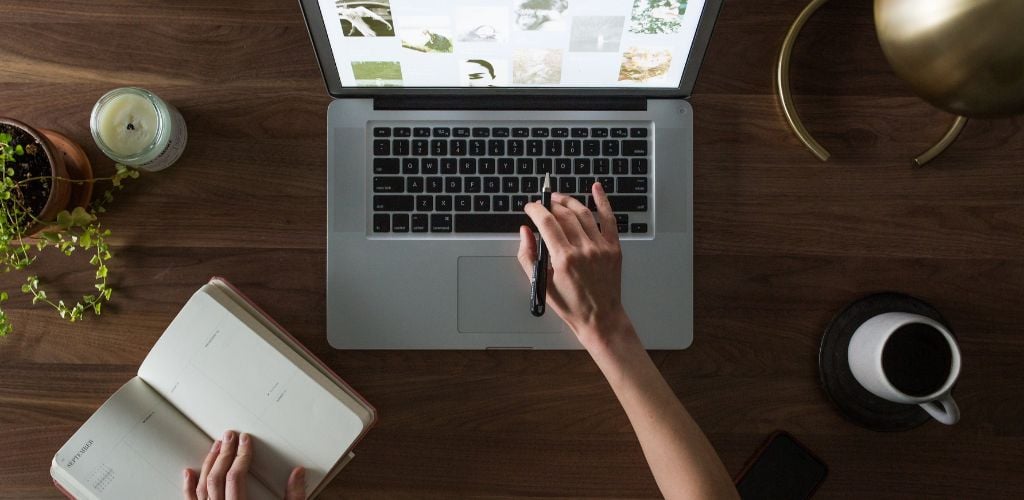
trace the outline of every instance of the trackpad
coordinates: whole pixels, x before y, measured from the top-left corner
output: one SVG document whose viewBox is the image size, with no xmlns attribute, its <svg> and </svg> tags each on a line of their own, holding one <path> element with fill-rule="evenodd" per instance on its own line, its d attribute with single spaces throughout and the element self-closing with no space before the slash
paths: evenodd
<svg viewBox="0 0 1024 500">
<path fill-rule="evenodd" d="M 458 328 L 461 333 L 557 333 L 561 331 L 563 324 L 560 318 L 550 309 L 539 319 L 529 313 L 530 284 L 517 259 L 513 257 L 460 257 L 458 261 Z"/>
</svg>

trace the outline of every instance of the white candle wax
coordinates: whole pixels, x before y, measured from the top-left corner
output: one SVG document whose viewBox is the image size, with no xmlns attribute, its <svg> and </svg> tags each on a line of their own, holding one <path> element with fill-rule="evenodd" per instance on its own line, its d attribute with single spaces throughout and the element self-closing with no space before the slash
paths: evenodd
<svg viewBox="0 0 1024 500">
<path fill-rule="evenodd" d="M 156 108 L 151 101 L 141 96 L 133 94 L 123 94 L 113 98 L 100 109 L 96 117 L 97 133 L 104 143 L 114 152 L 120 155 L 129 156 L 137 155 L 153 144 L 157 134 L 160 121 Z"/>
</svg>

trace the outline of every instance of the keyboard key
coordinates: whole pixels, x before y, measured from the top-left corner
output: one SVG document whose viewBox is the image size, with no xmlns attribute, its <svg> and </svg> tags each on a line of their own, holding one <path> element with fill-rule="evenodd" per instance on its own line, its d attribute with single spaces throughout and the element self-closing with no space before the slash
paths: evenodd
<svg viewBox="0 0 1024 500">
<path fill-rule="evenodd" d="M 478 195 L 473 197 L 473 210 L 476 212 L 486 212 L 490 211 L 490 201 L 491 197 L 486 195 Z"/>
<path fill-rule="evenodd" d="M 516 171 L 518 175 L 533 175 L 533 159 L 529 158 L 521 158 L 516 161 Z"/>
<path fill-rule="evenodd" d="M 628 137 L 628 130 L 625 128 L 611 128 L 611 137 L 618 138 L 624 138 Z"/>
<path fill-rule="evenodd" d="M 648 136 L 648 130 L 645 128 L 630 128 L 630 137 L 639 138 L 644 138 Z"/>
<path fill-rule="evenodd" d="M 589 128 L 571 128 L 571 137 L 578 138 L 583 138 L 589 136 Z"/>
<path fill-rule="evenodd" d="M 629 172 L 629 167 L 628 160 L 623 158 L 616 158 L 612 160 L 612 173 L 615 175 L 627 175 Z"/>
<path fill-rule="evenodd" d="M 555 139 L 550 139 L 545 141 L 545 151 L 546 155 L 551 156 L 560 156 L 562 152 L 562 141 Z"/>
<path fill-rule="evenodd" d="M 602 185 L 603 188 L 606 193 L 615 193 L 615 183 L 613 177 L 599 177 L 598 180 Z"/>
<path fill-rule="evenodd" d="M 609 128 L 591 128 L 590 133 L 591 137 L 600 138 L 604 138 L 608 137 L 609 133 Z"/>
<path fill-rule="evenodd" d="M 538 178 L 534 177 L 523 177 L 521 180 L 521 192 L 526 193 L 535 193 L 539 192 L 539 187 Z"/>
<path fill-rule="evenodd" d="M 481 178 L 473 176 L 464 177 L 464 192 L 469 193 L 477 193 L 481 192 Z"/>
<path fill-rule="evenodd" d="M 648 172 L 648 160 L 644 158 L 638 159 L 632 159 L 631 164 L 631 173 L 634 175 L 646 175 Z"/>
<path fill-rule="evenodd" d="M 511 209 L 515 212 L 522 212 L 529 201 L 529 197 L 525 196 L 513 196 Z"/>
<path fill-rule="evenodd" d="M 558 138 L 565 138 L 569 137 L 569 128 L 553 128 L 551 131 L 551 136 Z"/>
<path fill-rule="evenodd" d="M 426 177 L 426 192 L 431 193 L 439 193 L 443 192 L 444 184 L 442 177 Z"/>
<path fill-rule="evenodd" d="M 527 140 L 526 147 L 526 154 L 529 156 L 539 156 L 543 155 L 544 149 L 544 141 L 535 139 Z"/>
<path fill-rule="evenodd" d="M 421 177 L 408 177 L 406 186 L 407 192 L 412 193 L 422 193 L 424 189 L 424 179 Z"/>
<path fill-rule="evenodd" d="M 509 196 L 492 196 L 492 206 L 494 211 L 498 211 L 505 212 L 509 211 L 510 201 Z"/>
<path fill-rule="evenodd" d="M 622 149 L 622 156 L 648 156 L 648 144 L 646 140 L 624 140 L 621 145 Z"/>
<path fill-rule="evenodd" d="M 648 233 L 648 225 L 645 223 L 632 223 L 630 229 L 632 233 Z"/>
<path fill-rule="evenodd" d="M 564 154 L 567 156 L 580 156 L 582 153 L 582 145 L 581 141 L 577 140 L 566 140 L 564 143 Z"/>
<path fill-rule="evenodd" d="M 431 224 L 430 228 L 432 232 L 452 232 L 453 222 L 453 216 L 450 214 L 431 214 L 430 218 Z"/>
<path fill-rule="evenodd" d="M 427 214 L 413 214 L 412 219 L 411 228 L 413 233 L 423 232 L 427 232 L 429 228 L 428 222 L 429 218 Z"/>
<path fill-rule="evenodd" d="M 531 137 L 538 138 L 545 138 L 549 137 L 549 129 L 545 128 L 531 128 Z"/>
<path fill-rule="evenodd" d="M 413 211 L 413 196 L 405 195 L 375 195 L 373 198 L 373 211 L 397 211 L 402 212 Z"/>
<path fill-rule="evenodd" d="M 451 129 L 447 127 L 435 127 L 432 131 L 434 137 L 446 138 L 451 136 Z M 415 223 L 414 225 L 414 232 L 415 230 Z"/>
<path fill-rule="evenodd" d="M 376 156 L 386 156 L 390 154 L 390 140 L 380 139 L 382 140 L 373 140 L 373 154 Z"/>
<path fill-rule="evenodd" d="M 435 210 L 441 212 L 447 212 L 452 210 L 453 206 L 453 201 L 451 196 L 445 195 L 435 196 Z"/>
<path fill-rule="evenodd" d="M 552 173 L 552 158 L 540 158 L 536 160 L 537 172 L 539 174 L 543 174 Z"/>
<path fill-rule="evenodd" d="M 395 158 L 375 158 L 373 162 L 373 170 L 374 174 L 398 174 L 400 170 L 400 166 L 399 159 Z"/>
<path fill-rule="evenodd" d="M 392 144 L 393 154 L 402 156 L 410 154 L 410 141 L 405 139 L 395 139 Z"/>
<path fill-rule="evenodd" d="M 497 157 L 498 156 L 503 156 L 505 153 L 505 141 L 503 140 L 491 139 L 493 140 L 488 141 L 488 155 Z"/>
<path fill-rule="evenodd" d="M 508 141 L 507 146 L 507 151 L 510 156 L 522 156 L 524 153 L 525 144 L 523 140 L 512 139 Z"/>
<path fill-rule="evenodd" d="M 499 177 L 485 177 L 483 180 L 483 192 L 488 193 L 499 193 L 501 189 L 501 181 Z"/>
<path fill-rule="evenodd" d="M 416 197 L 416 211 L 423 212 L 429 212 L 433 210 L 433 197 L 429 195 L 420 195 Z"/>
<path fill-rule="evenodd" d="M 407 127 L 397 127 L 393 129 L 394 137 L 411 137 L 411 129 Z"/>
<path fill-rule="evenodd" d="M 583 193 L 592 193 L 592 187 L 596 180 L 594 177 L 579 177 L 579 188 L 578 192 Z"/>
<path fill-rule="evenodd" d="M 392 217 L 392 232 L 409 232 L 409 214 L 394 214 Z"/>
<path fill-rule="evenodd" d="M 610 160 L 607 158 L 599 158 L 594 160 L 594 173 L 597 175 L 608 175 L 610 172 Z"/>
<path fill-rule="evenodd" d="M 453 175 L 457 173 L 457 160 L 454 158 L 442 158 L 441 161 L 441 173 L 445 175 Z"/>
<path fill-rule="evenodd" d="M 572 175 L 572 163 L 570 159 L 566 158 L 559 158 L 555 160 L 555 174 L 560 176 L 563 175 Z"/>
<path fill-rule="evenodd" d="M 472 130 L 472 137 L 490 137 L 490 129 L 485 127 L 473 127 Z"/>
<path fill-rule="evenodd" d="M 459 161 L 459 173 L 463 175 L 469 175 L 476 174 L 476 168 L 477 163 L 475 158 L 461 158 Z"/>
<path fill-rule="evenodd" d="M 576 178 L 572 177 L 558 177 L 558 185 L 557 192 L 561 193 L 570 194 L 576 192 Z"/>
<path fill-rule="evenodd" d="M 448 141 L 444 139 L 435 139 L 431 141 L 431 154 L 435 156 L 446 156 L 448 153 Z"/>
<path fill-rule="evenodd" d="M 450 140 L 450 153 L 454 156 L 465 156 L 467 151 L 467 140 Z"/>
<path fill-rule="evenodd" d="M 445 193 L 462 193 L 462 179 L 459 177 L 445 177 Z"/>
<path fill-rule="evenodd" d="M 620 234 L 627 234 L 629 231 L 629 225 L 627 224 L 617 224 L 617 232 Z"/>
<path fill-rule="evenodd" d="M 419 160 L 415 158 L 407 158 L 402 160 L 401 159 L 402 167 L 402 173 L 406 175 L 414 175 L 419 173 Z"/>
<path fill-rule="evenodd" d="M 404 191 L 404 179 L 401 177 L 374 177 L 373 182 L 373 189 L 375 193 L 400 193 Z"/>
<path fill-rule="evenodd" d="M 618 179 L 618 192 L 623 194 L 632 193 L 648 193 L 648 179 L 645 177 L 622 177 Z"/>
<path fill-rule="evenodd" d="M 470 137 L 471 133 L 469 128 L 465 127 L 458 127 L 453 129 L 453 137 Z"/>
<path fill-rule="evenodd" d="M 391 132 L 390 128 L 382 127 L 375 127 L 373 130 L 373 137 L 391 137 Z"/>
<path fill-rule="evenodd" d="M 423 174 L 429 175 L 438 173 L 438 158 L 424 158 L 421 162 L 421 170 Z"/>
<path fill-rule="evenodd" d="M 522 138 L 529 137 L 531 131 L 527 128 L 519 127 L 512 129 L 512 137 L 518 137 Z"/>
<path fill-rule="evenodd" d="M 579 175 L 585 175 L 591 173 L 591 163 L 589 159 L 584 158 L 581 158 L 573 160 L 573 166 L 574 174 Z"/>
<path fill-rule="evenodd" d="M 629 219 L 628 214 L 621 213 L 617 213 L 616 212 L 615 217 L 617 224 L 625 224 L 629 222 Z"/>
<path fill-rule="evenodd" d="M 417 127 L 413 129 L 413 137 L 431 137 L 431 132 L 430 128 L 424 127 Z"/>
<path fill-rule="evenodd" d="M 502 193 L 519 193 L 519 179 L 515 177 L 506 177 L 502 179 Z"/>
<path fill-rule="evenodd" d="M 469 142 L 469 154 L 472 156 L 484 156 L 487 152 L 487 141 L 482 139 L 474 139 Z"/>
<path fill-rule="evenodd" d="M 602 151 L 605 156 L 618 156 L 620 150 L 619 145 L 619 141 L 615 140 L 604 140 L 601 142 L 602 146 Z"/>
<path fill-rule="evenodd" d="M 461 195 L 454 197 L 454 207 L 455 211 L 463 212 L 472 210 L 472 201 L 471 196 Z"/>
<path fill-rule="evenodd" d="M 639 195 L 609 195 L 608 198 L 611 204 L 613 211 L 618 212 L 644 212 L 648 211 L 648 201 L 647 196 Z"/>
<path fill-rule="evenodd" d="M 532 227 L 529 217 L 524 214 L 457 214 L 455 224 L 455 231 L 459 233 L 517 233 L 521 225 L 526 225 Z"/>
<path fill-rule="evenodd" d="M 502 127 L 496 127 L 491 129 L 491 133 L 492 137 L 509 137 L 510 133 L 510 129 Z"/>
<path fill-rule="evenodd" d="M 599 156 L 601 152 L 601 145 L 600 141 L 596 140 L 584 140 L 583 143 L 583 152 L 584 156 Z"/>
<path fill-rule="evenodd" d="M 496 170 L 496 163 L 494 158 L 483 158 L 479 160 L 479 173 L 485 175 L 491 175 L 495 174 Z"/>
<path fill-rule="evenodd" d="M 390 214 L 373 214 L 373 232 L 377 233 L 388 232 L 390 231 Z"/>
<path fill-rule="evenodd" d="M 497 164 L 498 174 L 503 175 L 511 175 L 515 173 L 515 168 L 514 159 L 510 158 L 499 158 Z"/>
</svg>

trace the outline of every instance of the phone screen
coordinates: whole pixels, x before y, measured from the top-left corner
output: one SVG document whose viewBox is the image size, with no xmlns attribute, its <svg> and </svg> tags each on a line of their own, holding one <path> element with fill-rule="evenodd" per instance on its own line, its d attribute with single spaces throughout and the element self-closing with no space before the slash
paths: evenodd
<svg viewBox="0 0 1024 500">
<path fill-rule="evenodd" d="M 827 475 L 827 466 L 813 455 L 788 434 L 781 432 L 774 435 L 740 479 L 737 488 L 742 499 L 746 500 L 773 499 L 771 500 L 805 499 L 810 497 Z"/>
</svg>

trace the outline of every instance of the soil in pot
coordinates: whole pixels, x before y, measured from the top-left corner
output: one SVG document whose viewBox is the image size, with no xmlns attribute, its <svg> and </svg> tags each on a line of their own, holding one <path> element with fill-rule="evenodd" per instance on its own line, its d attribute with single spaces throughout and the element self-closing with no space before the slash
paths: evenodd
<svg viewBox="0 0 1024 500">
<path fill-rule="evenodd" d="M 14 195 L 21 199 L 9 203 L 20 202 L 29 212 L 37 217 L 41 215 L 50 195 L 52 180 L 48 178 L 52 173 L 50 161 L 41 143 L 34 137 L 23 129 L 4 123 L 0 123 L 0 132 L 12 136 L 10 146 L 14 148 L 21 146 L 24 151 L 23 155 L 15 156 L 15 163 L 5 166 L 14 170 L 13 181 L 20 182 L 29 179 L 37 179 L 23 184 L 19 192 Z"/>
</svg>

